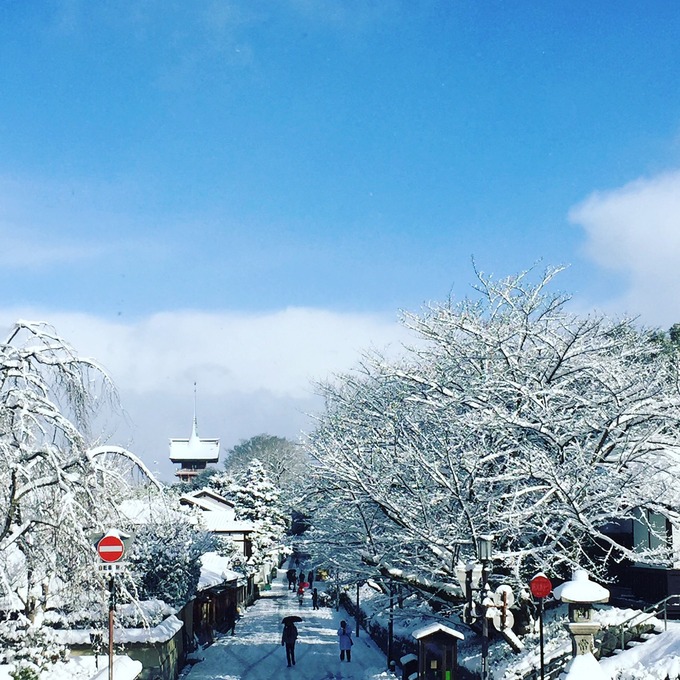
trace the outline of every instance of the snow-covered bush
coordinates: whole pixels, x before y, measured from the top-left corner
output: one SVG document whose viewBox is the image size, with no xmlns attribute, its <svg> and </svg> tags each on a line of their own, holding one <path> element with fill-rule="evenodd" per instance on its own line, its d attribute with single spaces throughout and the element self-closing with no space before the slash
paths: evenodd
<svg viewBox="0 0 680 680">
<path fill-rule="evenodd" d="M 65 659 L 66 655 L 66 650 L 64 646 L 56 641 L 49 627 L 33 625 L 28 618 L 19 614 L 15 619 L 0 621 L 0 664 L 13 664 L 17 670 L 21 670 L 26 677 L 30 677 L 30 672 L 44 670 L 57 661 Z"/>
<path fill-rule="evenodd" d="M 38 667 L 34 666 L 33 664 L 27 665 L 23 662 L 15 670 L 10 672 L 10 677 L 14 680 L 39 680 L 40 674 Z"/>
<path fill-rule="evenodd" d="M 188 517 L 183 521 L 177 516 L 164 518 L 157 518 L 138 528 L 134 543 L 128 560 L 135 584 L 138 598 L 142 600 L 160 599 L 178 609 L 195 595 L 201 571 L 201 554 L 214 549 L 214 539 L 208 532 L 198 529 L 190 522 Z"/>
</svg>

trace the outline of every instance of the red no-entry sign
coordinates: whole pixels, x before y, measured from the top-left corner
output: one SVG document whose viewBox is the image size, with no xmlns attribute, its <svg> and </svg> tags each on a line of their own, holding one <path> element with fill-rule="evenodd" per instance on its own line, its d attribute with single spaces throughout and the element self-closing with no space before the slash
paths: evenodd
<svg viewBox="0 0 680 680">
<path fill-rule="evenodd" d="M 552 592 L 552 585 L 550 580 L 543 574 L 537 574 L 530 582 L 530 589 L 534 597 L 541 599 L 546 597 Z"/>
<path fill-rule="evenodd" d="M 101 560 L 108 563 L 118 562 L 123 557 L 124 551 L 124 543 L 118 536 L 111 534 L 106 534 L 97 544 L 97 552 Z"/>
</svg>

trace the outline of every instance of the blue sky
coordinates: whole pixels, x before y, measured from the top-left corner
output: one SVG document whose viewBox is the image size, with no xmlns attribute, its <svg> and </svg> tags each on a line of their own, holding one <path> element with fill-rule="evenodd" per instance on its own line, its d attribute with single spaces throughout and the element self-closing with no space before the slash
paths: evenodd
<svg viewBox="0 0 680 680">
<path fill-rule="evenodd" d="M 533 2 L 406 0 L 282 0 L 90 2 L 83 0 L 3 1 L 0 5 L 0 175 L 0 318 L 7 326 L 17 314 L 44 317 L 83 352 L 94 353 L 111 370 L 135 423 L 129 444 L 162 459 L 167 436 L 183 436 L 182 411 L 192 410 L 192 380 L 200 379 L 206 426 L 230 444 L 264 430 L 293 436 L 313 398 L 304 386 L 311 379 L 350 366 L 361 348 L 401 340 L 395 321 L 399 309 L 417 310 L 426 301 L 466 295 L 473 280 L 472 256 L 481 270 L 503 276 L 534 265 L 570 264 L 558 282 L 583 306 L 639 315 L 646 323 L 666 327 L 680 318 L 674 293 L 680 252 L 680 15 L 676 2 Z"/>
</svg>

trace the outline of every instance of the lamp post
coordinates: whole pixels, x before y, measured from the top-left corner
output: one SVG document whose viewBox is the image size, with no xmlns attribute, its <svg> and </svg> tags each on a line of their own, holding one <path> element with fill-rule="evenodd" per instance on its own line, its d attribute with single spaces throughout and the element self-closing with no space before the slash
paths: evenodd
<svg viewBox="0 0 680 680">
<path fill-rule="evenodd" d="M 360 632 L 360 587 L 365 583 L 363 580 L 359 580 L 356 584 L 356 630 L 356 636 L 358 639 Z"/>
<path fill-rule="evenodd" d="M 490 571 L 489 566 L 492 562 L 493 543 L 494 537 L 490 535 L 482 535 L 477 538 L 477 550 L 478 558 L 482 564 L 482 573 L 480 594 L 480 601 L 482 620 L 482 671 L 481 676 L 482 680 L 489 680 L 489 667 L 488 663 L 489 649 L 489 635 L 487 611 L 488 607 L 487 600 L 488 596 L 487 589 Z"/>
<path fill-rule="evenodd" d="M 336 591 L 336 612 L 339 612 L 340 596 L 339 572 L 339 567 L 336 567 L 335 571 Z"/>
<path fill-rule="evenodd" d="M 390 577 L 389 586 L 390 597 L 389 604 L 388 635 L 388 655 L 387 653 L 388 670 L 390 670 L 393 662 L 392 658 L 393 654 L 393 643 L 394 621 L 394 614 L 393 610 L 394 604 L 394 599 L 393 582 Z"/>
</svg>

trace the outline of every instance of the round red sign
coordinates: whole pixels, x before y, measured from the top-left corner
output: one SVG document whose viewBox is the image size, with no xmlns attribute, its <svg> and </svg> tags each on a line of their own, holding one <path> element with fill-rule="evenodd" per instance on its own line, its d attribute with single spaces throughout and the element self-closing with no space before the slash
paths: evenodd
<svg viewBox="0 0 680 680">
<path fill-rule="evenodd" d="M 530 589 L 535 598 L 545 598 L 551 593 L 552 589 L 551 581 L 543 574 L 539 574 L 530 581 Z"/>
<path fill-rule="evenodd" d="M 124 551 L 124 545 L 122 540 L 114 535 L 110 534 L 103 537 L 97 544 L 97 552 L 101 560 L 108 563 L 118 562 L 122 558 Z"/>
</svg>

